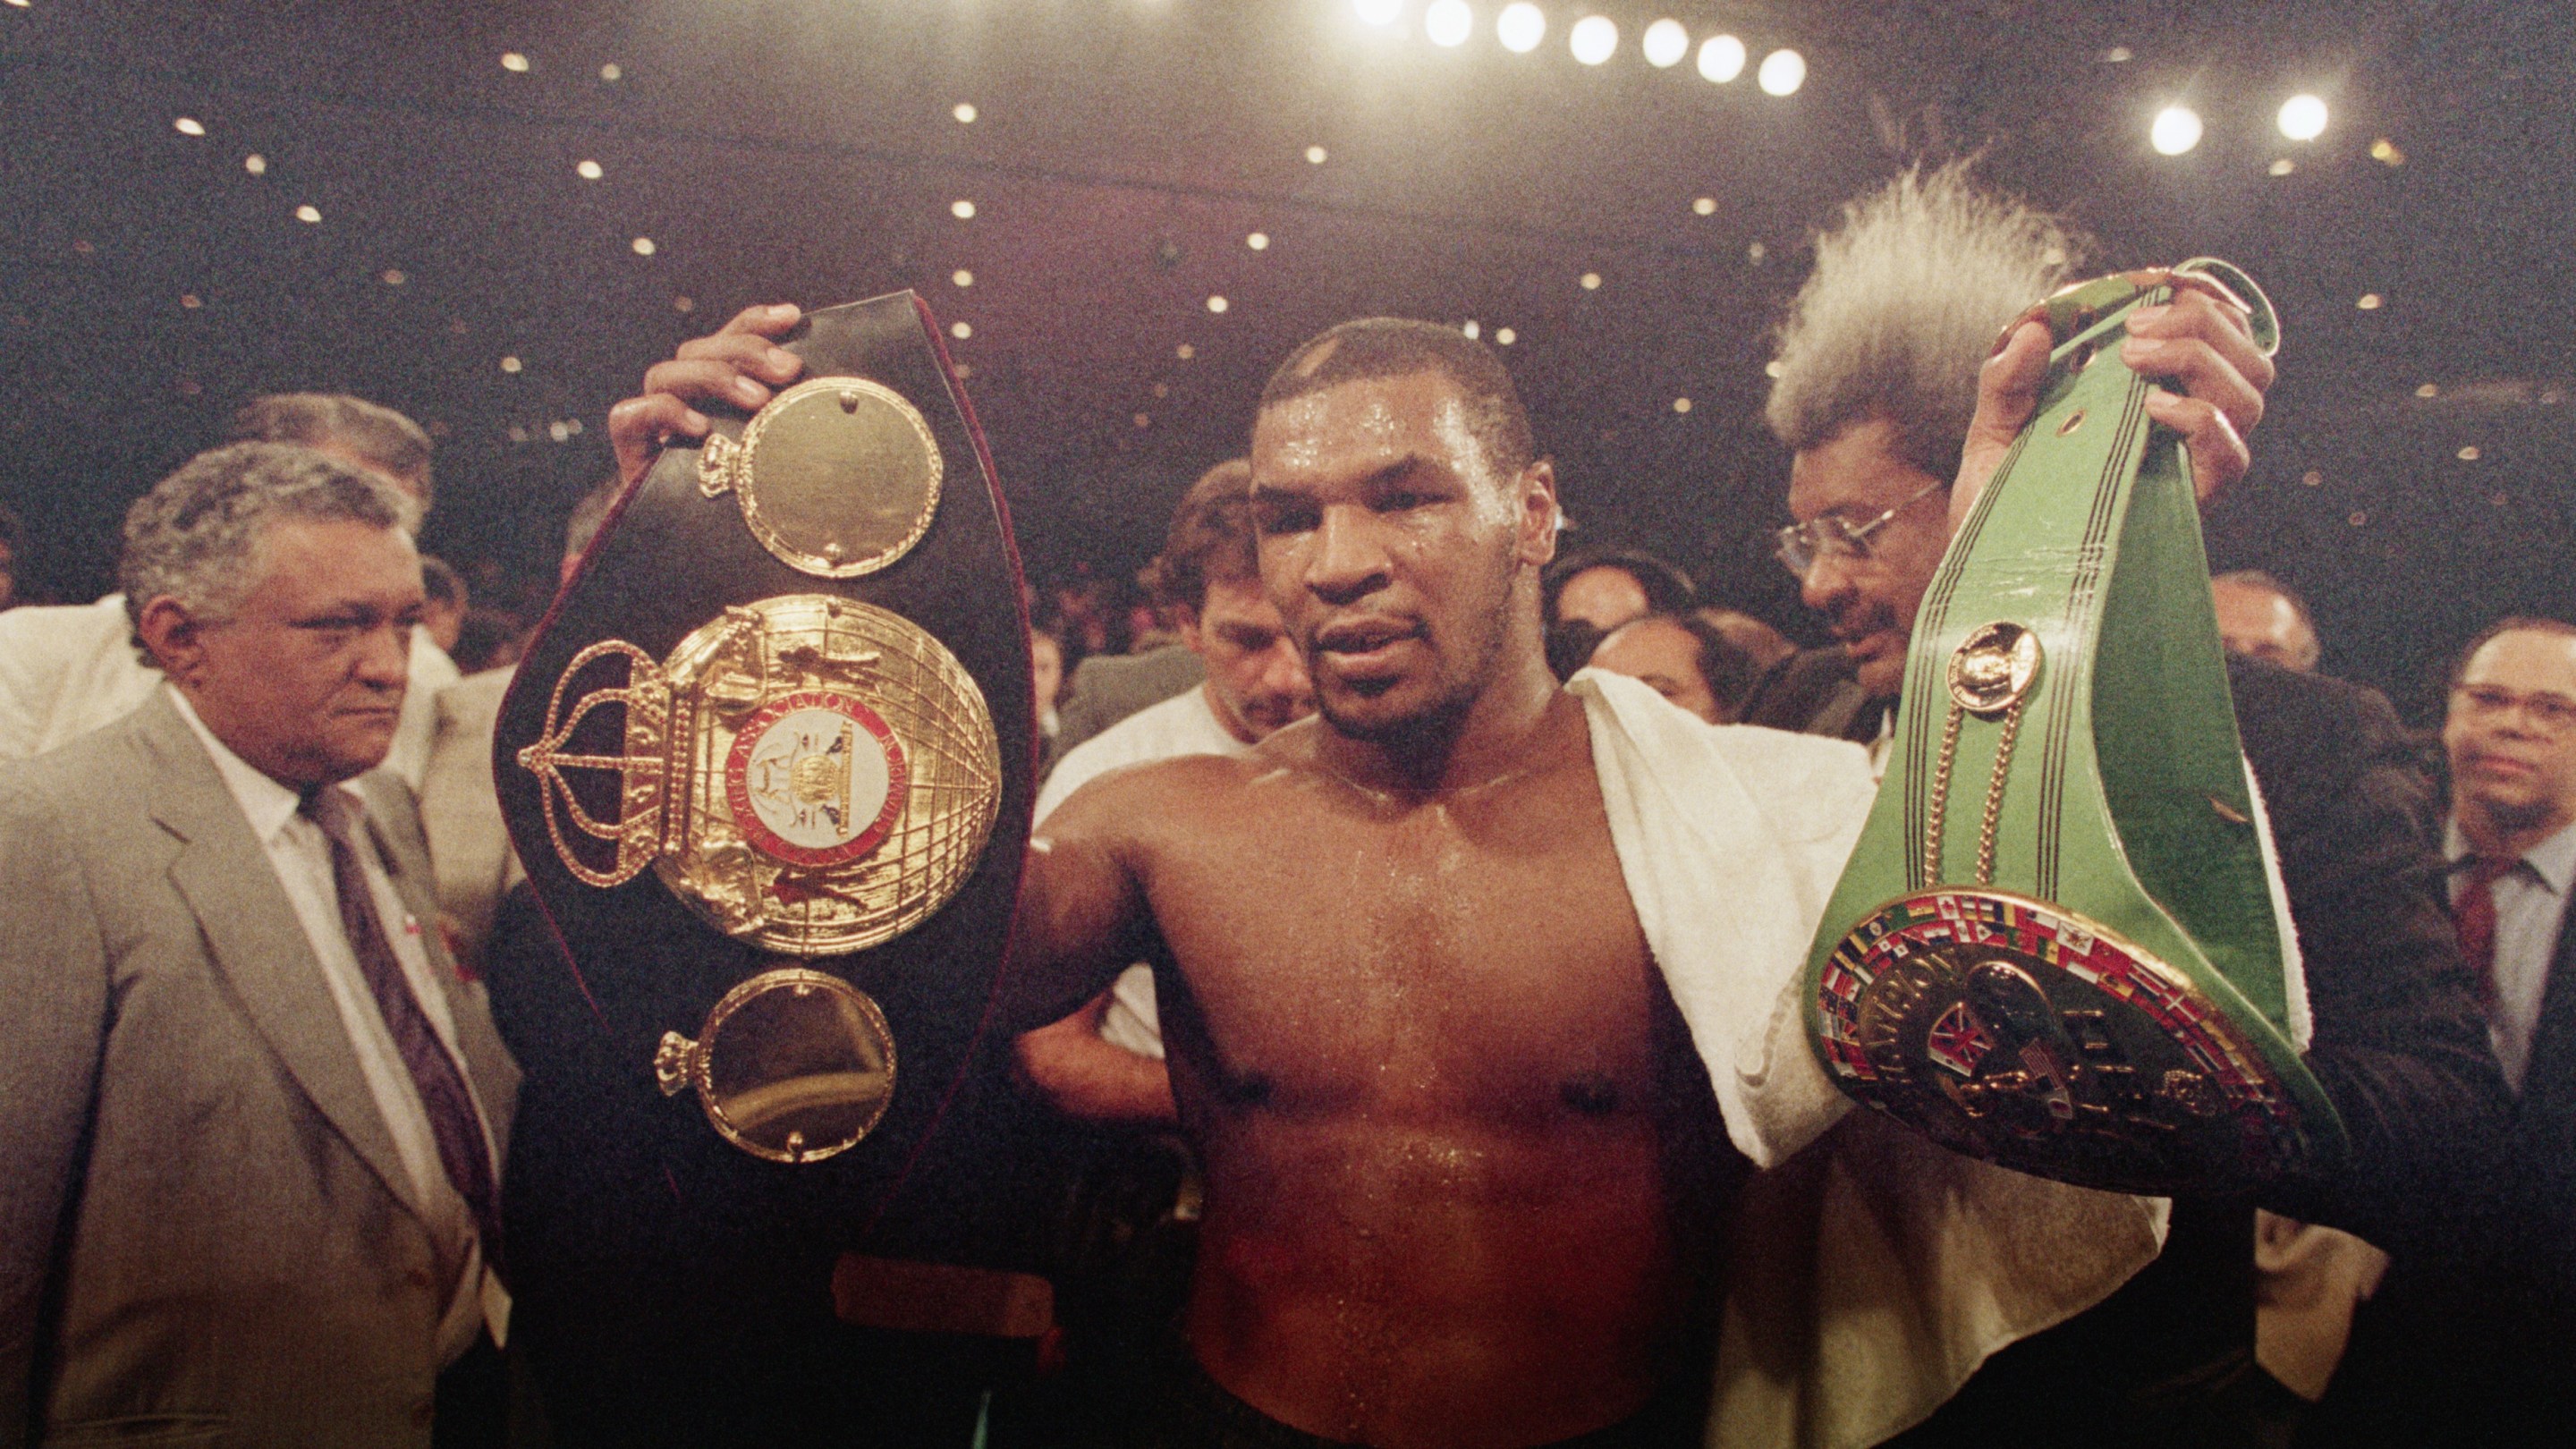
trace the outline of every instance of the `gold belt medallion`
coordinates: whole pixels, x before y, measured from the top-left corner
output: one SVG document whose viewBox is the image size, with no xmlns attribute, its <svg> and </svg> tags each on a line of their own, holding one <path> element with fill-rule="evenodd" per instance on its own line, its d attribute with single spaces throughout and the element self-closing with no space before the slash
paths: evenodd
<svg viewBox="0 0 2576 1449">
<path fill-rule="evenodd" d="M 827 595 L 785 595 L 734 608 L 688 635 L 664 662 L 621 640 L 604 640 L 578 653 L 554 686 L 543 735 L 517 758 L 543 781 L 547 830 L 573 876 L 600 888 L 622 884 L 649 864 L 678 897 L 728 935 L 783 954 L 813 957 L 867 949 L 912 929 L 957 893 L 976 863 L 998 815 L 1002 780 L 996 729 L 980 689 L 956 658 L 926 631 L 887 610 Z M 622 685 L 605 676 L 619 659 L 627 666 Z"/>
<path fill-rule="evenodd" d="M 925 418 L 904 397 L 879 383 L 855 376 L 811 378 L 776 395 L 753 416 L 738 440 L 712 433 L 704 443 L 696 469 L 700 491 L 708 498 L 734 494 L 748 529 L 771 554 L 804 573 L 827 578 L 852 578 L 876 572 L 898 560 L 925 535 L 937 511 L 945 463 Z M 869 480 L 862 490 L 848 486 L 852 477 Z"/>
</svg>

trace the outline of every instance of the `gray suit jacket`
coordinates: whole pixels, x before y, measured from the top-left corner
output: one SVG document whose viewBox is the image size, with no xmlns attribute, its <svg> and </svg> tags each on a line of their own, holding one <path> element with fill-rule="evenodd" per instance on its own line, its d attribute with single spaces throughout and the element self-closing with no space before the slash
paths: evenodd
<svg viewBox="0 0 2576 1449">
<path fill-rule="evenodd" d="M 166 695 L 157 695 L 134 715 L 38 759 L 0 766 L 0 1185 L 0 1444 L 428 1445 L 438 1325 L 447 1301 L 432 1237 L 291 902 L 214 763 Z M 510 1120 L 517 1078 L 483 1002 L 432 938 L 468 1071 L 498 1137 Z M 435 909 L 416 817 L 398 781 L 373 776 L 362 784 L 376 841 L 410 910 L 426 921 Z"/>
<path fill-rule="evenodd" d="M 516 672 L 514 666 L 479 672 L 438 691 L 435 703 L 435 729 L 419 794 L 419 812 L 428 840 L 439 905 L 456 931 L 465 963 L 478 971 L 500 900 L 525 875 L 513 851 L 497 798 L 492 761 L 498 708 Z"/>
<path fill-rule="evenodd" d="M 1179 694 L 1205 680 L 1205 667 L 1199 656 L 1184 645 L 1173 643 L 1140 655 L 1102 655 L 1083 660 L 1073 674 L 1069 696 L 1061 712 L 1061 725 L 1048 750 L 1047 766 L 1093 736 L 1137 712 Z"/>
</svg>

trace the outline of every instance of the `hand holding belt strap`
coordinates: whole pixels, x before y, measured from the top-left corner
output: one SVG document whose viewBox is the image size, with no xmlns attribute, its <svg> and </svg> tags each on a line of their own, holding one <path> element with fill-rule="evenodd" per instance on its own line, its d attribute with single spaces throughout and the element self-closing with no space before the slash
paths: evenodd
<svg viewBox="0 0 2576 1449">
<path fill-rule="evenodd" d="M 2342 1125 L 2291 1041 L 2290 971 L 2224 672 L 2193 490 L 2178 438 L 2153 427 L 2143 407 L 2149 384 L 2118 359 L 2127 314 L 2190 286 L 2214 290 L 2249 310 L 2258 346 L 2277 347 L 2277 319 L 2250 277 L 2222 262 L 2206 259 L 2083 283 L 2032 309 L 2055 342 L 2040 406 L 1951 543 L 1917 617 L 1888 775 L 1810 956 L 1806 995 L 1811 1041 L 1840 1088 L 1956 1150 L 2039 1176 L 2123 1191 L 2165 1193 L 2309 1169 L 2342 1154 Z"/>
</svg>

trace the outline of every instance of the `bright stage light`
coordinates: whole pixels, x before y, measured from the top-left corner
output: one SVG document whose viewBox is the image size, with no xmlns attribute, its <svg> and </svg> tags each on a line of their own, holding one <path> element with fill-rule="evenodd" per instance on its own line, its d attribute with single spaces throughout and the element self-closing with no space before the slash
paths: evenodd
<svg viewBox="0 0 2576 1449">
<path fill-rule="evenodd" d="M 1670 68 L 1684 58 L 1689 50 L 1688 30 L 1677 20 L 1665 17 L 1650 24 L 1643 34 L 1642 47 L 1646 59 L 1656 68 Z"/>
<path fill-rule="evenodd" d="M 1426 36 L 1435 44 L 1445 47 L 1455 47 L 1464 43 L 1472 32 L 1475 14 L 1466 0 L 1433 0 L 1424 13 L 1424 28 Z"/>
<path fill-rule="evenodd" d="M 1713 197 L 1704 196 L 1694 199 L 1691 208 L 1695 215 L 1704 217 L 1713 215 L 1718 205 Z"/>
<path fill-rule="evenodd" d="M 630 244 L 631 250 L 638 256 L 651 257 L 657 250 L 656 243 L 648 236 L 637 236 Z"/>
<path fill-rule="evenodd" d="M 1545 16 L 1539 7 L 1524 0 L 1518 0 L 1504 8 L 1498 18 L 1496 32 L 1500 43 L 1509 51 L 1526 54 L 1536 48 L 1544 38 L 1546 23 Z"/>
<path fill-rule="evenodd" d="M 1762 91 L 1774 97 L 1785 97 L 1795 93 L 1802 85 L 1806 75 L 1806 64 L 1801 54 L 1795 50 L 1783 48 L 1774 51 L 1764 58 L 1757 73 L 1757 83 Z"/>
<path fill-rule="evenodd" d="M 2328 120 L 2327 107 L 2320 97 L 2310 94 L 2298 94 L 2285 101 L 2278 114 L 2277 124 L 2282 136 L 2295 141 L 2311 141 L 2320 136 L 2326 128 Z"/>
<path fill-rule="evenodd" d="M 978 118 L 979 112 L 976 106 L 968 102 L 960 102 L 952 108 L 952 115 L 959 124 L 973 124 Z"/>
<path fill-rule="evenodd" d="M 530 62 L 524 54 L 516 52 L 505 52 L 500 59 L 500 63 L 504 69 L 516 73 L 527 73 L 531 68 Z"/>
<path fill-rule="evenodd" d="M 1720 34 L 1709 38 L 1701 44 L 1698 54 L 1697 69 L 1703 78 L 1714 83 L 1730 83 L 1740 75 L 1747 61 L 1747 51 L 1742 41 L 1731 34 Z"/>
<path fill-rule="evenodd" d="M 1318 145 L 1311 145 L 1305 149 L 1305 158 L 1310 164 L 1319 165 L 1325 164 L 1328 158 L 1328 153 L 1325 147 Z"/>
<path fill-rule="evenodd" d="M 973 335 L 973 329 L 970 323 L 960 320 L 953 323 L 950 328 L 950 335 L 956 340 L 962 341 L 971 339 Z"/>
<path fill-rule="evenodd" d="M 974 283 L 974 276 L 971 270 L 960 268 L 952 272 L 952 284 L 959 288 L 970 288 Z"/>
<path fill-rule="evenodd" d="M 1569 43 L 1573 54 L 1580 63 L 1596 66 L 1605 62 L 1617 51 L 1618 33 L 1616 23 L 1604 16 L 1592 15 L 1577 21 L 1569 33 Z"/>
<path fill-rule="evenodd" d="M 295 210 L 294 215 L 299 221 L 309 224 L 317 224 L 323 219 L 317 207 L 310 204 L 301 204 Z"/>
<path fill-rule="evenodd" d="M 206 133 L 206 129 L 202 123 L 193 117 L 182 116 L 174 119 L 174 129 L 181 134 L 193 137 L 203 137 Z"/>
<path fill-rule="evenodd" d="M 604 170 L 600 163 L 591 159 L 585 159 L 577 162 L 575 169 L 578 176 L 585 180 L 598 180 L 603 178 Z"/>
<path fill-rule="evenodd" d="M 244 168 L 248 174 L 255 176 L 264 174 L 269 167 L 265 157 L 257 153 L 252 153 L 244 157 Z"/>
<path fill-rule="evenodd" d="M 2199 142 L 2203 133 L 2203 124 L 2197 114 L 2187 107 L 2175 104 L 2159 112 L 2151 124 L 2150 141 L 2154 151 L 2167 156 L 2179 156 L 2192 150 Z"/>
<path fill-rule="evenodd" d="M 1354 6 L 1359 18 L 1364 24 L 1381 27 L 1392 24 L 1400 17 L 1402 10 L 1402 0 L 1354 0 Z"/>
<path fill-rule="evenodd" d="M 977 213 L 974 202 L 967 199 L 959 199 L 951 203 L 951 215 L 958 219 L 965 220 L 974 218 Z"/>
<path fill-rule="evenodd" d="M 1270 238 L 1265 232 L 1255 231 L 1247 235 L 1245 243 L 1249 249 L 1256 251 L 1266 250 L 1270 244 Z"/>
<path fill-rule="evenodd" d="M 1228 299 L 1221 295 L 1212 295 L 1206 299 L 1207 310 L 1213 314 L 1223 314 L 1229 309 Z"/>
</svg>

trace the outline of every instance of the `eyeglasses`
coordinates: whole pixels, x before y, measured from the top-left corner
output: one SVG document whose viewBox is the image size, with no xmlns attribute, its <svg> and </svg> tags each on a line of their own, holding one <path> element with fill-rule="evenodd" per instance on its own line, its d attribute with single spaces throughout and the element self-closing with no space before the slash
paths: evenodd
<svg viewBox="0 0 2576 1449">
<path fill-rule="evenodd" d="M 2497 686 L 2461 685 L 2453 690 L 2455 699 L 2465 703 L 2467 713 L 2479 716 L 2497 716 L 2518 708 L 2535 730 L 2553 736 L 2563 735 L 2576 726 L 2576 701 L 2555 693 L 2520 694 Z"/>
<path fill-rule="evenodd" d="M 1829 557 L 1859 561 L 1870 557 L 1869 537 L 1906 510 L 1950 485 L 1937 480 L 1865 522 L 1855 525 L 1832 513 L 1807 522 L 1788 526 L 1777 531 L 1774 555 L 1793 575 L 1803 580 L 1819 560 Z"/>
</svg>

